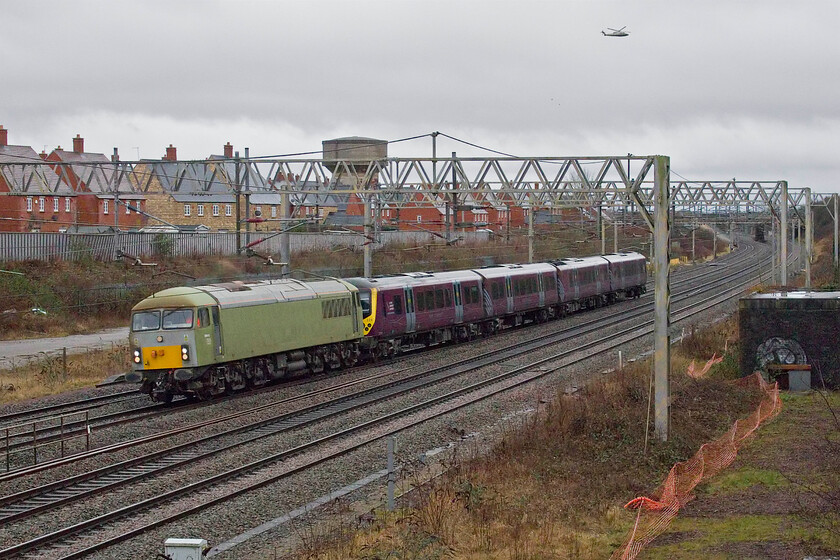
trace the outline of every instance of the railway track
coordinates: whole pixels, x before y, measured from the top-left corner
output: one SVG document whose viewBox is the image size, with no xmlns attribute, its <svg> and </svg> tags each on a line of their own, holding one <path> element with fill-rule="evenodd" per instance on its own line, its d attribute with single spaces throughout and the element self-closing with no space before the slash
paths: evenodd
<svg viewBox="0 0 840 560">
<path fill-rule="evenodd" d="M 17 429 L 7 426 L 9 430 L 4 441 L 0 442 L 0 454 L 14 454 L 31 449 L 33 440 L 37 440 L 38 445 L 45 446 L 51 443 L 57 443 L 64 439 L 80 436 L 90 430 L 98 431 L 132 422 L 143 422 L 159 416 L 171 413 L 172 409 L 179 407 L 184 411 L 211 405 L 215 403 L 191 403 L 181 399 L 168 405 L 146 403 L 136 408 L 96 415 L 107 405 L 139 398 L 137 391 L 128 391 L 112 395 L 107 395 L 90 399 L 54 405 L 30 411 L 13 413 L 0 417 L 0 422 L 5 418 L 15 418 L 25 423 L 17 425 Z M 721 267 L 715 266 L 699 273 L 686 269 L 678 269 L 673 276 L 672 287 L 677 288 L 685 284 L 701 281 L 721 275 Z M 57 414 L 66 414 L 71 413 L 88 413 L 88 420 L 72 420 L 67 423 L 37 426 L 37 422 L 45 422 Z M 269 391 L 281 390 L 310 380 L 306 379 L 240 393 L 230 398 L 237 398 Z M 735 260 L 748 259 L 755 250 L 754 245 L 747 245 L 736 254 L 728 254 L 720 259 L 721 265 L 735 256 Z M 30 456 L 17 456 L 20 462 Z M 652 297 L 650 290 L 642 299 Z M 5 428 L 0 424 L 0 430 Z"/>
<path fill-rule="evenodd" d="M 520 376 L 528 377 L 523 383 L 548 374 L 596 352 L 604 352 L 637 338 L 647 336 L 650 329 L 639 325 L 638 317 L 645 311 L 637 309 L 623 315 L 619 322 L 635 321 L 633 325 L 602 339 L 571 351 L 563 352 L 472 384 L 456 391 L 452 391 L 424 402 L 383 416 L 375 420 L 345 429 L 311 442 L 256 461 L 231 471 L 224 472 L 176 491 L 169 492 L 151 500 L 147 500 L 122 509 L 46 535 L 0 552 L 0 556 L 19 554 L 28 551 L 46 552 L 43 547 L 92 528 L 106 526 L 122 516 L 137 515 L 157 505 L 175 500 L 184 495 L 200 491 L 239 477 L 260 478 L 260 482 L 246 485 L 242 489 L 230 491 L 220 498 L 207 501 L 195 509 L 188 509 L 157 520 L 143 526 L 139 531 L 147 530 L 161 523 L 168 522 L 225 500 L 263 485 L 272 483 L 299 470 L 295 469 L 267 478 L 258 477 L 254 474 L 267 465 L 309 452 L 317 446 L 382 426 L 398 418 L 417 413 L 487 387 L 502 384 L 503 388 L 493 389 L 491 395 L 506 389 L 505 381 Z M 552 333 L 530 341 L 513 345 L 506 348 L 486 353 L 482 357 L 465 360 L 473 364 L 467 367 L 472 369 L 530 354 L 538 347 L 557 344 L 564 337 L 577 337 L 586 331 L 576 327 L 556 333 Z M 739 285 L 707 298 L 702 302 L 694 303 L 675 311 L 675 321 L 686 315 L 699 312 L 742 292 L 743 286 Z M 362 402 L 359 395 L 354 396 L 358 401 L 354 406 L 370 406 L 373 398 L 379 400 L 391 398 L 396 394 L 414 390 L 418 387 L 409 388 L 407 381 L 401 380 L 402 388 L 389 396 L 384 394 L 375 397 L 375 391 L 384 391 L 383 387 L 366 391 L 367 401 Z M 128 531 L 122 536 L 104 540 L 98 545 L 82 549 L 62 557 L 74 558 L 115 542 L 139 533 Z M 327 414 L 329 406 L 338 406 L 339 401 L 327 406 L 319 405 L 322 416 L 311 421 L 322 421 L 329 415 L 343 414 L 347 411 L 335 409 Z M 354 447 L 348 447 L 325 458 L 307 462 L 303 468 L 308 468 L 334 456 L 349 452 L 365 443 L 360 443 Z M 432 371 L 415 375 L 415 381 L 421 377 L 427 378 L 425 384 L 440 383 L 444 377 L 431 381 Z M 298 411 L 298 421 L 302 422 L 308 413 L 314 412 L 311 407 Z M 558 360 L 574 360 L 557 367 L 548 367 L 544 364 Z M 587 328 L 591 330 L 603 330 L 603 326 L 589 324 Z M 586 355 L 576 358 L 570 357 L 574 352 Z M 417 423 L 428 420 L 430 416 L 423 415 Z M 68 502 L 79 498 L 78 494 L 74 497 L 68 495 Z M 740 274 L 755 278 L 751 272 Z M 464 370 L 450 376 L 463 375 Z M 488 360 L 479 366 L 476 361 Z M 448 364 L 444 369 L 451 370 L 453 366 Z M 349 406 L 344 397 L 345 409 Z M 3 519 L 8 522 L 16 517 Z M 455 409 L 448 407 L 445 413 Z M 55 507 L 54 503 L 44 509 Z M 388 384 L 392 387 L 396 386 L 393 382 Z M 63 491 L 69 492 L 66 486 Z M 467 404 L 459 404 L 458 408 Z"/>
<path fill-rule="evenodd" d="M 152 405 L 153 412 L 142 416 L 125 418 L 129 411 L 95 418 L 99 423 L 96 428 L 103 429 L 132 421 L 143 420 L 172 413 L 172 408 L 168 408 L 164 405 Z M 33 468 L 18 469 L 0 477 L 0 481 L 12 479 L 52 467 L 55 464 L 62 464 L 115 449 L 124 449 L 123 445 L 131 445 L 131 441 L 117 446 L 108 446 L 62 460 L 57 463 L 46 462 Z M 614 321 L 635 319 L 647 313 L 651 307 L 650 299 L 651 293 L 649 292 L 637 300 L 631 300 L 618 312 L 612 314 Z M 585 334 L 599 329 L 602 323 L 600 317 L 585 320 L 579 326 L 562 329 L 551 334 L 536 338 L 537 341 L 566 335 L 565 333 Z M 260 393 L 264 391 L 268 392 L 310 382 L 313 378 L 306 378 L 295 382 L 236 395 L 232 399 Z M 687 284 L 681 291 L 674 291 L 672 296 L 677 303 L 681 297 L 694 293 L 693 281 L 690 279 L 682 282 L 676 282 L 675 286 Z M 713 267 L 713 271 L 700 274 L 697 278 L 707 284 L 709 274 L 719 277 L 728 275 L 722 267 Z M 175 411 L 184 411 L 216 404 L 222 401 L 213 401 L 206 403 L 194 403 L 190 406 L 183 406 Z M 754 272 L 757 265 L 753 264 L 737 271 L 738 276 L 748 276 Z M 262 410 L 264 405 L 241 412 L 245 414 Z M 507 347 L 489 353 L 493 354 L 507 352 Z M 279 401 L 283 403 L 296 401 L 298 397 Z M 140 443 L 148 443 L 148 439 L 143 438 L 136 440 Z M 197 428 L 217 422 L 215 420 L 207 424 L 196 424 Z M 153 439 L 163 438 L 165 434 L 157 434 Z M 238 415 L 222 417 L 227 419 L 240 416 Z M 345 387 L 340 384 L 335 390 Z M 551 343 L 556 343 L 560 339 L 556 339 Z M 375 379 L 380 376 L 374 376 L 369 379 Z M 181 433 L 180 429 L 173 433 Z"/>
</svg>

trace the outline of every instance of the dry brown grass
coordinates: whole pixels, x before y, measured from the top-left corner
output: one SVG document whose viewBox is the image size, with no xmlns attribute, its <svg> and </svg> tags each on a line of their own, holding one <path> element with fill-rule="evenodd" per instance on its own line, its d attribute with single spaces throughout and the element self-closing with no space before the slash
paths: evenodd
<svg viewBox="0 0 840 560">
<path fill-rule="evenodd" d="M 443 478 L 412 493 L 409 504 L 399 515 L 380 519 L 358 534 L 344 527 L 333 546 L 323 539 L 316 548 L 304 546 L 296 557 L 312 559 L 355 558 L 572 559 L 606 558 L 622 540 L 633 516 L 620 507 L 633 497 L 652 492 L 674 463 L 690 457 L 701 444 L 718 436 L 754 406 L 759 396 L 719 381 L 738 371 L 726 362 L 715 367 L 708 379 L 697 380 L 675 374 L 673 381 L 672 431 L 666 444 L 651 438 L 645 449 L 645 430 L 647 423 L 650 364 L 636 363 L 621 374 L 591 383 L 579 395 L 559 395 L 543 412 L 510 431 L 489 453 L 454 463 Z M 725 343 L 731 348 L 736 326 L 726 322 L 708 331 L 692 333 L 684 340 L 685 353 L 675 349 L 674 367 L 714 351 L 721 353 Z"/>
<path fill-rule="evenodd" d="M 67 355 L 66 366 L 62 355 L 40 357 L 34 362 L 7 370 L 0 370 L 0 403 L 6 403 L 25 400 L 76 389 L 95 386 L 107 376 L 128 371 L 130 367 L 128 345 L 113 345 L 110 349 L 93 351 L 83 354 Z"/>
</svg>

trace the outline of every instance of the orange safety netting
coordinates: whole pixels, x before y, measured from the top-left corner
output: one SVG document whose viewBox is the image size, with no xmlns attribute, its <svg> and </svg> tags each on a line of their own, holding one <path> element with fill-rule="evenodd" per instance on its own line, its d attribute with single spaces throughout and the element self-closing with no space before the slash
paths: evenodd
<svg viewBox="0 0 840 560">
<path fill-rule="evenodd" d="M 757 409 L 746 418 L 736 421 L 727 432 L 715 441 L 704 444 L 691 459 L 674 465 L 664 482 L 653 495 L 659 498 L 639 497 L 626 504 L 625 508 L 638 510 L 637 517 L 633 528 L 622 546 L 613 553 L 612 560 L 634 560 L 644 547 L 665 531 L 681 507 L 693 498 L 692 490 L 701 482 L 714 476 L 734 461 L 741 442 L 759 427 L 761 423 L 777 415 L 781 409 L 781 402 L 777 383 L 769 385 L 757 371 L 751 376 L 740 379 L 736 383 L 743 386 L 756 386 L 763 394 L 762 400 Z"/>
</svg>

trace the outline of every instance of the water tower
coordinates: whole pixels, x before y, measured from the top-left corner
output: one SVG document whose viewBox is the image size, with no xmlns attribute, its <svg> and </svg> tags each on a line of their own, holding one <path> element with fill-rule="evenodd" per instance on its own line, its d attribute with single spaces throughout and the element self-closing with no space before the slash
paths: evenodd
<svg viewBox="0 0 840 560">
<path fill-rule="evenodd" d="M 377 161 L 382 162 L 388 157 L 387 151 L 388 141 L 371 138 L 355 136 L 322 141 L 323 160 L 325 165 L 333 174 L 335 183 L 347 184 L 357 188 L 364 188 L 364 185 L 357 184 L 364 178 L 371 162 Z M 369 178 L 370 184 L 374 184 L 378 177 L 375 175 Z M 348 165 L 339 165 L 338 162 L 346 162 Z M 352 175 L 346 176 L 349 171 Z"/>
<path fill-rule="evenodd" d="M 322 142 L 323 156 L 324 165 L 333 173 L 333 184 L 340 184 L 349 185 L 353 190 L 362 191 L 377 185 L 378 181 L 378 173 L 370 170 L 371 162 L 384 162 L 387 157 L 387 141 L 362 137 L 345 137 Z M 373 202 L 369 194 L 359 193 L 363 208 L 364 237 L 369 241 L 363 244 L 364 248 L 363 264 L 365 277 L 372 277 L 372 245 L 370 241 L 374 239 L 371 215 L 371 206 Z"/>
</svg>

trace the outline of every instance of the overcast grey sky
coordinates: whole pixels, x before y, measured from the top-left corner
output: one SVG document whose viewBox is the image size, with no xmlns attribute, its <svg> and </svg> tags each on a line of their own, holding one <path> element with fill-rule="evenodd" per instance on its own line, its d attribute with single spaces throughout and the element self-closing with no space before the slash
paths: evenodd
<svg viewBox="0 0 840 560">
<path fill-rule="evenodd" d="M 118 146 L 123 159 L 160 158 L 169 144 L 177 146 L 179 158 L 202 158 L 221 151 L 226 141 L 257 156 L 319 150 L 323 139 L 354 135 L 392 140 L 436 131 L 519 156 L 662 154 L 671 156 L 672 170 L 689 179 L 789 180 L 791 187 L 811 186 L 817 192 L 839 192 L 840 84 L 840 3 L 836 0 L 765 1 L 705 0 L 535 1 L 381 0 L 325 1 L 107 1 L 0 0 L 2 75 L 0 123 L 10 130 L 8 142 L 41 148 L 70 147 L 77 132 L 86 139 L 86 150 L 109 154 Z M 429 139 L 391 146 L 390 155 L 424 157 L 432 154 Z M 439 138 L 438 154 L 481 155 L 480 151 Z M 632 33 L 626 38 L 604 38 L 600 30 L 625 26 Z"/>
</svg>

